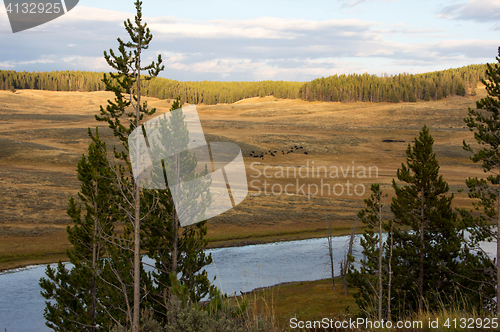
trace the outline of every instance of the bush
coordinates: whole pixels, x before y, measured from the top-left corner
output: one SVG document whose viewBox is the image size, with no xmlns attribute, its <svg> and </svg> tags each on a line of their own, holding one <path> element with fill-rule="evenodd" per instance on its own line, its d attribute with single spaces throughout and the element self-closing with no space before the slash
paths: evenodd
<svg viewBox="0 0 500 332">
<path fill-rule="evenodd" d="M 197 304 L 187 303 L 176 296 L 171 296 L 165 307 L 166 324 L 163 326 L 148 315 L 144 315 L 145 319 L 142 326 L 141 331 L 146 332 L 217 332 L 225 331 L 232 332 L 268 332 L 276 330 L 275 329 L 269 317 L 253 317 L 248 314 L 246 303 L 240 304 L 216 291 L 213 295 L 212 300 L 203 306 Z M 110 332 L 128 332 L 129 330 L 121 326 L 115 326 Z"/>
</svg>

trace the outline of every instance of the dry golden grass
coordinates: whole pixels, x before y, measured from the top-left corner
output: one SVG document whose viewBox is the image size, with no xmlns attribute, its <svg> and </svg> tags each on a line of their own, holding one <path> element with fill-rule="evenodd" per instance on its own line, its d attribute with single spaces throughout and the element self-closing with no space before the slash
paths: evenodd
<svg viewBox="0 0 500 332">
<path fill-rule="evenodd" d="M 71 247 L 67 239 L 65 230 L 45 234 L 41 234 L 33 236 L 19 235 L 12 235 L 0 236 L 0 269 L 8 269 L 35 264 L 50 263 L 57 261 L 60 259 L 66 259 L 66 250 Z"/>
<path fill-rule="evenodd" d="M 472 142 L 473 134 L 464 127 L 463 118 L 467 116 L 467 107 L 475 107 L 475 101 L 485 96 L 484 87 L 478 87 L 476 97 L 451 97 L 442 101 L 393 104 L 387 103 L 312 103 L 299 100 L 278 100 L 273 97 L 253 98 L 226 105 L 197 106 L 208 141 L 235 141 L 242 149 L 249 177 L 250 193 L 246 200 L 232 210 L 210 220 L 208 236 L 215 246 L 235 245 L 322 236 L 326 218 L 332 221 L 338 235 L 348 233 L 357 212 L 363 205 L 363 199 L 368 197 L 370 183 L 378 182 L 392 196 L 390 184 L 405 157 L 405 151 L 424 124 L 428 125 L 435 140 L 435 150 L 441 166 L 441 172 L 455 194 L 464 184 L 465 176 L 484 176 L 479 165 L 473 165 L 461 147 L 463 139 Z M 20 90 L 15 93 L 0 90 L 0 194 L 4 201 L 0 209 L 0 239 L 26 238 L 23 255 L 30 255 L 45 260 L 52 260 L 50 254 L 61 254 L 63 245 L 67 245 L 66 235 L 62 228 L 70 221 L 65 212 L 69 197 L 77 193 L 79 186 L 76 176 L 76 164 L 88 146 L 87 128 L 99 126 L 101 136 L 109 145 L 117 143 L 107 125 L 96 121 L 93 117 L 113 94 L 108 92 L 94 92 L 90 93 Z M 268 180 L 268 188 L 279 188 L 298 179 L 303 186 L 326 184 L 347 186 L 347 180 L 353 185 L 364 185 L 364 196 L 349 195 L 346 191 L 341 196 L 326 192 L 310 197 L 302 195 L 264 195 L 264 180 Z M 379 174 L 361 178 L 348 174 L 334 178 L 324 175 L 306 178 L 290 175 L 282 179 L 276 175 L 276 170 L 307 165 L 328 167 L 376 166 Z M 11 246 L 0 246 L 0 269 L 7 267 L 2 261 L 11 260 L 18 254 Z M 169 101 L 147 98 L 150 106 L 158 108 L 158 113 L 166 112 L 170 107 Z M 463 193 L 456 196 L 455 205 L 466 206 L 471 204 Z M 266 167 L 271 170 L 271 178 L 265 178 L 262 173 Z M 277 151 L 274 157 L 264 152 Z M 47 247 L 40 247 L 44 241 L 48 241 Z"/>
</svg>

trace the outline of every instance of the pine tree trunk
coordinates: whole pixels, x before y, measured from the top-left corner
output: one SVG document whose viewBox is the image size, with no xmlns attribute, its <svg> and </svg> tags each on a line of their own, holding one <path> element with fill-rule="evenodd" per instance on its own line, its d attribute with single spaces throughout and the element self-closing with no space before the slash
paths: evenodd
<svg viewBox="0 0 500 332">
<path fill-rule="evenodd" d="M 496 254 L 497 260 L 497 297 L 497 314 L 500 315 L 500 307 L 499 303 L 500 297 L 500 266 L 499 262 L 500 258 L 500 198 L 496 198 L 498 199 L 497 204 L 497 256 Z M 497 191 L 497 197 L 499 193 Z"/>
<path fill-rule="evenodd" d="M 139 322 L 140 300 L 140 276 L 139 278 L 140 270 L 140 200 L 140 188 L 136 183 L 135 202 L 135 216 L 134 239 L 134 308 L 133 315 L 132 332 L 139 332 Z"/>
<path fill-rule="evenodd" d="M 91 292 L 92 296 L 91 305 L 91 318 L 92 326 L 91 331 L 94 332 L 95 330 L 96 303 L 96 275 L 97 271 L 96 267 L 97 259 L 97 230 L 99 226 L 97 217 L 97 205 L 94 199 L 94 208 L 96 215 L 94 218 L 94 224 L 92 246 L 92 275 Z M 94 191 L 97 198 L 97 180 L 94 183 Z"/>
<path fill-rule="evenodd" d="M 343 285 L 346 296 L 348 292 L 348 290 L 346 276 L 347 273 L 349 269 L 350 265 L 349 257 L 352 256 L 354 240 L 355 240 L 355 236 L 357 219 L 355 219 L 354 222 L 351 232 L 349 242 L 347 254 L 347 256 L 345 260 L 345 265 L 343 268 Z"/>
<path fill-rule="evenodd" d="M 177 277 L 177 264 L 178 248 L 179 226 L 179 220 L 177 212 L 174 207 L 174 218 L 173 223 L 174 221 L 173 230 L 174 228 L 173 241 L 172 264 L 172 270 Z M 176 176 L 176 185 L 180 185 L 180 174 L 181 164 L 180 157 L 178 154 L 175 158 Z M 174 197 L 178 197 L 177 189 L 174 189 Z M 178 186 L 174 188 L 179 188 Z"/>
<path fill-rule="evenodd" d="M 333 253 L 333 251 L 331 243 L 331 239 L 328 241 L 330 242 L 329 246 L 331 247 L 329 248 L 330 254 L 330 260 L 331 268 L 332 284 L 332 288 L 333 290 L 337 289 L 335 288 L 334 271 Z"/>
<path fill-rule="evenodd" d="M 329 243 L 329 252 L 331 269 L 332 283 L 332 289 L 335 290 L 336 288 L 335 289 L 334 269 L 333 252 L 331 235 L 330 234 Z"/>
<path fill-rule="evenodd" d="M 388 268 L 388 296 L 387 294 L 388 303 L 387 312 L 388 310 L 387 319 L 389 322 L 391 319 L 391 297 L 392 277 L 392 264 L 393 244 L 393 223 L 391 220 L 390 239 L 389 255 Z"/>
<path fill-rule="evenodd" d="M 132 332 L 139 332 L 140 308 L 140 265 L 141 261 L 140 256 L 140 191 L 139 183 L 135 183 L 135 216 L 134 239 L 134 306 L 132 328 Z M 137 90 L 136 113 L 136 122 L 137 124 L 136 128 L 140 128 L 141 90 L 141 74 L 140 69 L 142 44 L 141 46 L 142 36 L 139 31 L 136 68 L 137 72 Z M 140 135 L 137 135 L 136 154 L 138 157 L 140 154 L 139 146 L 140 148 L 139 139 Z"/>
<path fill-rule="evenodd" d="M 420 243 L 421 247 L 419 255 L 420 261 L 419 282 L 418 280 L 419 295 L 418 293 L 419 298 L 418 300 L 419 306 L 419 310 L 423 311 L 424 281 L 424 188 L 422 188 L 422 202 L 421 211 L 420 234 Z"/>
<path fill-rule="evenodd" d="M 379 301 L 378 306 L 379 304 L 378 313 L 378 320 L 381 321 L 382 319 L 382 308 L 383 294 L 382 271 L 383 248 L 382 233 L 382 207 L 381 196 L 380 191 L 378 195 L 379 213 L 379 272 L 378 270 L 379 276 Z"/>
<path fill-rule="evenodd" d="M 335 290 L 334 270 L 333 250 L 332 242 L 331 223 L 331 221 L 329 225 L 327 221 L 326 228 L 327 226 L 327 233 L 328 249 L 328 253 L 330 260 L 331 273 L 332 283 L 332 289 Z"/>
<path fill-rule="evenodd" d="M 172 262 L 172 270 L 177 276 L 177 265 L 178 245 L 178 237 L 179 233 L 178 228 L 179 222 L 177 212 L 174 212 L 174 234 L 173 243 Z"/>
</svg>

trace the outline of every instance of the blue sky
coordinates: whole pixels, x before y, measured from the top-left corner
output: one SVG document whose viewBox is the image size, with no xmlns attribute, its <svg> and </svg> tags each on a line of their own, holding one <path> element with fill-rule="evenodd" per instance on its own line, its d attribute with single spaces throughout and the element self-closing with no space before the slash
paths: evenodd
<svg viewBox="0 0 500 332">
<path fill-rule="evenodd" d="M 178 80 L 233 80 L 244 81 L 267 80 L 290 80 L 303 81 L 336 74 L 364 73 L 375 74 L 419 73 L 479 63 L 494 62 L 500 42 L 500 0 L 268 0 L 243 1 L 239 0 L 185 0 L 153 1 L 143 0 L 144 17 L 155 36 L 145 57 L 151 60 L 162 54 L 166 70 L 160 76 Z M 102 0 L 80 0 L 79 4 L 64 16 L 36 28 L 12 34 L 4 6 L 0 6 L 0 69 L 38 71 L 75 70 L 110 71 L 102 55 L 104 50 L 117 49 L 116 37 L 127 38 L 122 21 L 135 15 L 134 1 Z"/>
</svg>

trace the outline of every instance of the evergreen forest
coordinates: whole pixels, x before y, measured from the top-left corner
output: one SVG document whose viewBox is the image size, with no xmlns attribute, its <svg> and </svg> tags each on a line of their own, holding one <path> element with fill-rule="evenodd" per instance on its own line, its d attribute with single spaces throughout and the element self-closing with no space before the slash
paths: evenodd
<svg viewBox="0 0 500 332">
<path fill-rule="evenodd" d="M 343 102 L 409 102 L 439 100 L 452 95 L 462 96 L 475 94 L 476 84 L 485 78 L 486 65 L 481 64 L 420 74 L 406 74 L 390 75 L 385 74 L 381 77 L 375 75 L 363 74 L 338 75 L 320 78 L 307 82 L 272 81 L 236 82 L 208 81 L 197 81 L 185 82 L 162 78 L 143 81 L 141 89 L 145 95 L 162 99 L 179 99 L 180 103 L 201 104 L 211 105 L 221 103 L 233 103 L 244 98 L 271 96 L 287 99 L 299 99 L 310 101 Z M 107 90 L 102 80 L 103 72 L 69 71 L 37 72 L 0 70 L 0 90 L 29 89 L 56 91 L 75 91 L 86 92 Z"/>
</svg>

